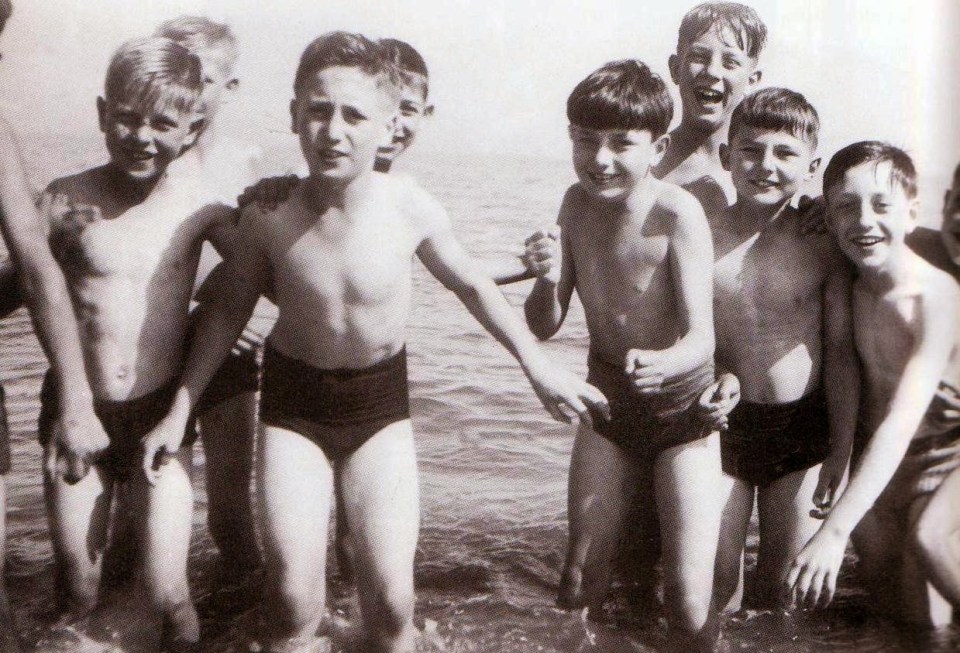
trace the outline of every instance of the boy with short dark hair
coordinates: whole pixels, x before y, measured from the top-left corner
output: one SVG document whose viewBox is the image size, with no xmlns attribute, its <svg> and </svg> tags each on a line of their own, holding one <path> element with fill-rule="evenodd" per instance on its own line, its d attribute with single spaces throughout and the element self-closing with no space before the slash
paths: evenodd
<svg viewBox="0 0 960 653">
<path fill-rule="evenodd" d="M 714 277 L 717 366 L 724 372 L 714 386 L 714 408 L 723 413 L 729 408 L 718 405 L 739 394 L 739 401 L 727 418 L 728 427 L 720 435 L 725 507 L 718 550 L 716 588 L 719 607 L 740 608 L 737 590 L 742 578 L 743 550 L 756 495 L 759 516 L 760 540 L 756 573 L 756 593 L 761 603 L 773 603 L 779 592 L 779 579 L 820 523 L 808 514 L 813 505 L 823 508 L 831 504 L 841 489 L 851 449 L 858 402 L 858 367 L 853 347 L 849 310 L 850 268 L 830 235 L 800 235 L 800 213 L 790 203 L 819 167 L 816 151 L 819 127 L 818 113 L 800 93 L 773 87 L 747 96 L 731 115 L 728 145 L 721 146 L 721 159 L 737 191 L 736 203 L 722 214 L 709 216 L 715 251 Z"/>
<path fill-rule="evenodd" d="M 960 435 L 930 418 L 931 401 L 942 379 L 956 384 L 960 361 L 957 316 L 960 311 L 960 289 L 953 277 L 926 262 L 904 244 L 906 235 L 914 227 L 917 213 L 916 171 L 908 155 L 894 146 L 867 140 L 842 148 L 831 160 L 823 176 L 828 223 L 843 253 L 857 266 L 858 275 L 853 287 L 853 321 L 856 344 L 863 368 L 865 394 L 860 417 L 861 452 L 846 491 L 825 516 L 824 522 L 794 561 L 783 583 L 797 600 L 814 604 L 832 599 L 848 538 L 853 534 L 864 580 L 879 600 L 874 603 L 908 622 L 942 625 L 950 621 L 951 607 L 960 607 L 960 562 L 956 555 L 956 533 L 960 531 Z"/>
<path fill-rule="evenodd" d="M 290 115 L 311 174 L 278 209 L 266 213 L 249 206 L 241 219 L 242 244 L 222 291 L 203 313 L 183 380 L 169 415 L 145 440 L 144 468 L 159 484 L 169 467 L 153 468 L 155 452 L 175 452 L 192 406 L 247 319 L 258 296 L 272 286 L 280 315 L 267 343 L 260 414 L 264 427 L 257 462 L 267 583 L 266 651 L 299 651 L 308 649 L 323 613 L 325 590 L 324 566 L 334 466 L 337 470 L 356 559 L 360 604 L 370 651 L 411 652 L 414 648 L 413 564 L 419 517 L 416 465 L 410 422 L 403 331 L 409 310 L 411 259 L 415 253 L 438 279 L 451 289 L 520 362 L 542 402 L 557 419 L 568 419 L 562 404 L 589 421 L 588 404 L 601 411 L 604 401 L 598 391 L 551 364 L 502 296 L 454 238 L 446 212 L 410 178 L 374 171 L 378 150 L 392 141 L 403 84 L 382 46 L 359 35 L 336 32 L 319 37 L 304 51 L 295 79 Z"/>
<path fill-rule="evenodd" d="M 533 333 L 547 339 L 561 327 L 574 289 L 582 301 L 591 339 L 588 381 L 598 387 L 611 402 L 611 420 L 581 425 L 574 444 L 569 485 L 570 540 L 558 601 L 565 607 L 590 607 L 592 616 L 599 616 L 609 585 L 609 568 L 626 515 L 636 493 L 654 485 L 664 541 L 665 598 L 669 625 L 687 645 L 712 643 L 715 623 L 711 602 L 713 566 L 720 519 L 720 468 L 718 435 L 700 420 L 695 401 L 713 381 L 712 244 L 701 206 L 693 196 L 676 186 L 656 179 L 650 172 L 666 151 L 673 103 L 664 83 L 641 62 L 630 60 L 609 63 L 591 74 L 572 91 L 567 106 L 574 165 L 579 181 L 567 191 L 559 214 L 560 243 L 548 238 L 529 250 L 538 278 L 524 308 Z M 653 461 L 653 481 L 640 482 L 649 461 Z"/>
</svg>

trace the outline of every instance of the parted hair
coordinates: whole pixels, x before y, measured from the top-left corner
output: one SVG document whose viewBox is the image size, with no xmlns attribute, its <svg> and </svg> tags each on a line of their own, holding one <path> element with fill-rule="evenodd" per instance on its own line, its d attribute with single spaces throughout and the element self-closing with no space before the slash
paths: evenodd
<svg viewBox="0 0 960 653">
<path fill-rule="evenodd" d="M 767 38 L 767 27 L 753 8 L 737 2 L 705 2 L 692 8 L 682 19 L 678 34 L 677 51 L 679 53 L 702 35 L 713 29 L 729 30 L 736 38 L 738 47 L 750 57 L 757 58 L 765 47 Z"/>
<path fill-rule="evenodd" d="M 108 103 L 126 102 L 139 109 L 167 108 L 171 107 L 183 113 L 202 109 L 201 96 L 203 85 L 200 60 L 183 46 L 168 38 L 160 37 L 147 37 L 127 41 L 113 55 L 107 71 L 105 85 L 105 96 Z"/>
<path fill-rule="evenodd" d="M 294 93 L 299 94 L 308 77 L 323 69 L 338 66 L 357 68 L 376 80 L 378 86 L 399 101 L 402 81 L 399 70 L 388 55 L 387 50 L 383 45 L 360 34 L 337 31 L 333 31 L 320 36 L 310 43 L 301 56 L 294 80 Z"/>
<path fill-rule="evenodd" d="M 418 51 L 410 44 L 401 40 L 390 38 L 385 38 L 378 41 L 384 48 L 387 55 L 399 72 L 402 83 L 406 86 L 419 86 L 422 91 L 423 99 L 427 99 L 429 91 L 429 75 L 427 66 L 425 61 Z"/>
<path fill-rule="evenodd" d="M 156 36 L 169 38 L 179 43 L 195 54 L 201 51 L 216 50 L 222 53 L 225 61 L 231 67 L 236 63 L 239 53 L 236 37 L 229 26 L 223 23 L 216 22 L 206 17 L 190 15 L 184 15 L 162 22 L 153 33 Z"/>
<path fill-rule="evenodd" d="M 834 154 L 824 171 L 823 184 L 823 194 L 828 197 L 829 190 L 841 181 L 846 171 L 864 163 L 874 163 L 875 167 L 885 162 L 890 162 L 891 166 L 890 180 L 892 184 L 900 184 L 907 198 L 914 199 L 917 195 L 917 174 L 913 161 L 905 151 L 888 143 L 879 141 L 860 141 L 844 147 Z"/>
<path fill-rule="evenodd" d="M 817 111 L 802 94 L 783 88 L 773 88 L 761 89 L 745 97 L 732 113 L 728 136 L 728 142 L 732 143 L 738 130 L 745 126 L 776 131 L 787 131 L 795 137 L 809 143 L 815 148 L 818 142 L 820 123 Z"/>
<path fill-rule="evenodd" d="M 663 80 L 641 61 L 628 59 L 608 63 L 590 74 L 574 88 L 567 101 L 567 117 L 572 125 L 590 129 L 630 129 L 649 130 L 655 139 L 667 132 L 673 116 L 673 100 Z"/>
</svg>

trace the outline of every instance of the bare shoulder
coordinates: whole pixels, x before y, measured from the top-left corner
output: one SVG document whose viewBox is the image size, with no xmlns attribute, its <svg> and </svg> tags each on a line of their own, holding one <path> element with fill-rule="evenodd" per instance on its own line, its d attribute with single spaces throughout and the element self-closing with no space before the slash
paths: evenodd
<svg viewBox="0 0 960 653">
<path fill-rule="evenodd" d="M 558 224 L 565 229 L 576 229 L 578 225 L 588 222 L 585 218 L 589 216 L 594 206 L 594 201 L 578 182 L 571 185 L 564 194 L 558 217 Z"/>
<path fill-rule="evenodd" d="M 919 269 L 920 278 L 918 283 L 924 306 L 929 309 L 931 313 L 942 316 L 951 321 L 955 321 L 955 317 L 960 306 L 960 286 L 952 275 L 935 267 L 921 258 Z"/>
<path fill-rule="evenodd" d="M 651 190 L 656 193 L 656 198 L 650 214 L 656 215 L 659 220 L 663 220 L 674 236 L 682 236 L 700 239 L 712 246 L 712 238 L 704 211 L 700 202 L 692 193 L 673 183 L 652 179 L 654 183 Z"/>
<path fill-rule="evenodd" d="M 105 185 L 104 180 L 103 167 L 99 167 L 55 179 L 49 183 L 43 194 L 44 205 L 53 205 L 65 208 L 75 208 L 79 205 L 100 206 L 104 199 L 103 189 Z"/>
<path fill-rule="evenodd" d="M 450 219 L 442 204 L 413 177 L 405 173 L 397 174 L 392 172 L 388 174 L 378 173 L 376 179 L 384 201 L 392 205 L 400 219 L 404 221 L 424 239 L 434 233 L 450 228 Z"/>
</svg>

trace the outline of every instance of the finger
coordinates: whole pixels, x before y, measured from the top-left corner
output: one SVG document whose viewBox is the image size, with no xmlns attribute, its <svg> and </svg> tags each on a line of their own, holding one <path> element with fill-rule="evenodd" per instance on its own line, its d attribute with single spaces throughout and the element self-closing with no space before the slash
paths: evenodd
<svg viewBox="0 0 960 653">
<path fill-rule="evenodd" d="M 831 603 L 835 595 L 837 580 L 837 574 L 830 570 L 826 576 L 825 581 L 825 589 L 823 597 L 823 606 L 826 607 Z"/>
<path fill-rule="evenodd" d="M 547 236 L 553 240 L 559 241 L 561 237 L 561 229 L 559 225 L 553 225 L 547 229 Z"/>
<path fill-rule="evenodd" d="M 815 609 L 820 601 L 825 572 L 821 570 L 813 575 L 808 599 L 807 606 Z"/>
<path fill-rule="evenodd" d="M 625 362 L 624 367 L 625 372 L 628 376 L 632 375 L 637 368 L 638 363 L 633 352 L 628 352 L 625 358 Z"/>
<path fill-rule="evenodd" d="M 64 475 L 64 480 L 69 484 L 76 484 L 86 476 L 89 470 L 90 465 L 85 457 L 72 454 L 66 454 L 66 471 Z"/>
<path fill-rule="evenodd" d="M 590 384 L 584 383 L 584 387 L 581 394 L 585 401 L 597 411 L 604 420 L 609 421 L 611 416 L 609 402 L 602 392 L 598 389 Z"/>
<path fill-rule="evenodd" d="M 580 421 L 592 427 L 592 417 L 585 403 L 577 396 L 572 396 L 572 397 L 560 399 L 559 403 L 568 405 L 579 417 Z"/>
<path fill-rule="evenodd" d="M 545 408 L 556 421 L 566 423 L 570 423 L 570 418 L 562 411 L 558 405 L 549 400 L 547 400 L 542 402 Z"/>
<path fill-rule="evenodd" d="M 154 462 L 156 455 L 156 448 L 152 446 L 145 447 L 142 465 L 146 479 L 150 485 L 155 485 L 159 476 L 158 471 L 155 470 L 154 466 Z"/>
<path fill-rule="evenodd" d="M 58 447 L 54 438 L 51 437 L 46 446 L 44 452 L 44 460 L 43 462 L 45 471 L 48 478 L 52 479 L 56 477 L 57 472 Z"/>
</svg>

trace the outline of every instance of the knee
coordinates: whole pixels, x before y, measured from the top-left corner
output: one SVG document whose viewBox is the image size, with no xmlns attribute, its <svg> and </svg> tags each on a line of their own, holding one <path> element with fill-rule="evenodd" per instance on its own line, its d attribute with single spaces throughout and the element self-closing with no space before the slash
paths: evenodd
<svg viewBox="0 0 960 653">
<path fill-rule="evenodd" d="M 665 588 L 665 599 L 670 617 L 670 627 L 687 635 L 694 636 L 698 635 L 707 623 L 711 613 L 712 598 L 710 591 L 699 591 L 675 586 L 671 588 Z"/>
<path fill-rule="evenodd" d="M 370 623 L 372 631 L 380 641 L 394 641 L 412 625 L 414 609 L 415 598 L 412 590 L 394 589 L 396 590 L 385 590 L 378 592 L 372 606 L 374 614 L 370 615 Z"/>
</svg>

